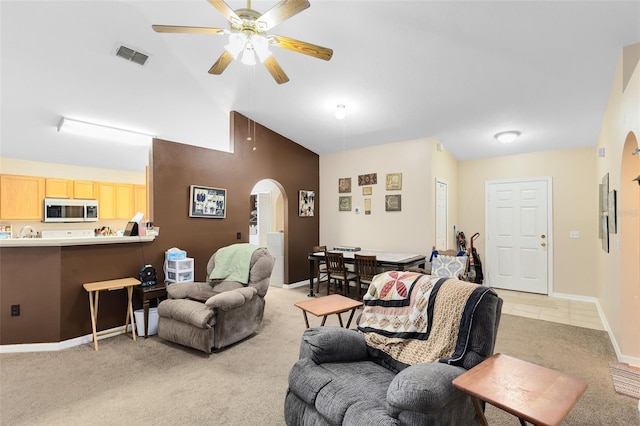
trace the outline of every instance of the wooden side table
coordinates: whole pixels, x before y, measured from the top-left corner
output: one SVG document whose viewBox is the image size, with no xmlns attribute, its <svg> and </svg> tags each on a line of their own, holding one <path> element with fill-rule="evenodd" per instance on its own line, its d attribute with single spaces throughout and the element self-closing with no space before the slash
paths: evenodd
<svg viewBox="0 0 640 426">
<path fill-rule="evenodd" d="M 124 328 L 123 329 L 125 334 L 130 320 L 132 327 L 132 337 L 134 341 L 136 340 L 135 329 L 135 323 L 132 304 L 132 297 L 133 287 L 139 285 L 140 281 L 134 278 L 119 279 L 104 281 L 85 283 L 82 285 L 88 293 L 89 298 L 93 340 L 95 350 L 98 351 L 98 345 L 97 336 L 106 333 L 106 330 L 97 333 L 97 323 L 99 292 L 103 290 L 111 291 L 126 288 L 128 297 L 127 311 Z"/>
<path fill-rule="evenodd" d="M 357 308 L 361 307 L 364 303 L 336 294 L 317 298 L 301 301 L 293 304 L 302 310 L 305 322 L 307 328 L 309 328 L 307 313 L 308 312 L 318 317 L 324 317 L 320 326 L 324 326 L 328 315 L 337 314 L 341 328 L 344 327 L 342 322 L 341 313 L 351 310 L 351 313 L 345 328 L 349 328 L 351 322 Z"/>
<path fill-rule="evenodd" d="M 558 425 L 569 412 L 588 386 L 585 381 L 562 373 L 503 354 L 496 354 L 454 379 L 451 384 L 471 396 L 480 425 L 486 426 L 487 422 L 478 399 L 482 400 L 518 417 L 522 426 L 528 421 L 536 425 Z"/>
<path fill-rule="evenodd" d="M 136 296 L 140 298 L 142 302 L 143 307 L 144 323 L 144 337 L 147 338 L 148 334 L 149 314 L 150 300 L 156 298 L 166 297 L 167 293 L 165 283 L 159 283 L 149 286 L 136 286 L 134 289 Z"/>
</svg>

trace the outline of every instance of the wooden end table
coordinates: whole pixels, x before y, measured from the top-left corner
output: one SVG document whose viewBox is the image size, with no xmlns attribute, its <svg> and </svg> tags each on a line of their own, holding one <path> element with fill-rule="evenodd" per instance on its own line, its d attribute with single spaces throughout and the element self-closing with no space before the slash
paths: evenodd
<svg viewBox="0 0 640 426">
<path fill-rule="evenodd" d="M 132 297 L 133 287 L 138 286 L 141 282 L 134 278 L 123 278 L 104 281 L 85 283 L 83 285 L 84 289 L 88 292 L 90 306 L 90 310 L 92 329 L 92 337 L 95 351 L 98 351 L 98 336 L 110 332 L 109 330 L 97 331 L 97 323 L 99 296 L 99 292 L 103 290 L 111 291 L 126 288 L 128 300 L 127 305 L 127 313 L 123 329 L 125 334 L 130 320 L 132 327 L 132 337 L 134 341 L 136 340 L 135 329 L 135 323 L 132 304 Z"/>
<path fill-rule="evenodd" d="M 583 380 L 534 364 L 506 355 L 497 353 L 453 380 L 451 384 L 471 396 L 480 425 L 487 426 L 487 421 L 478 400 L 484 401 L 518 417 L 522 426 L 528 421 L 536 425 L 558 425 L 571 409 L 586 389 L 587 383 Z"/>
<path fill-rule="evenodd" d="M 150 300 L 156 298 L 166 297 L 167 293 L 166 288 L 166 284 L 162 282 L 161 284 L 160 282 L 150 286 L 138 286 L 134 288 L 135 294 L 142 300 L 144 321 L 144 337 L 147 338 L 148 334 L 149 314 Z"/>
<path fill-rule="evenodd" d="M 345 328 L 349 328 L 354 315 L 357 308 L 361 307 L 364 303 L 336 294 L 313 299 L 309 299 L 295 303 L 294 305 L 302 310 L 307 329 L 309 326 L 307 312 L 319 317 L 324 317 L 320 326 L 324 326 L 328 315 L 336 314 L 339 320 L 340 326 L 344 327 L 341 314 L 350 310 L 352 310 Z"/>
</svg>

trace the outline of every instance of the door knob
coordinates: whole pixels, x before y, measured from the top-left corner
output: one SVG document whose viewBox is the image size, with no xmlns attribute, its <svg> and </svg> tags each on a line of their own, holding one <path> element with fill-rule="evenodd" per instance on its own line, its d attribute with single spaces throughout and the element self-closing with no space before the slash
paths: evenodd
<svg viewBox="0 0 640 426">
<path fill-rule="evenodd" d="M 543 241 L 541 244 L 542 247 L 545 247 L 546 245 L 545 241 L 544 243 Z"/>
<path fill-rule="evenodd" d="M 545 239 L 543 238 L 546 238 L 546 235 L 543 234 L 542 233 L 541 238 Z"/>
</svg>

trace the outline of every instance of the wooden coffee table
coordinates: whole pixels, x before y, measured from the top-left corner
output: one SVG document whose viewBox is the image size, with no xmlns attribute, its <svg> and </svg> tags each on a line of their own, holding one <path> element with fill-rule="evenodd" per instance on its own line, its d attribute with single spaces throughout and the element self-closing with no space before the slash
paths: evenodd
<svg viewBox="0 0 640 426">
<path fill-rule="evenodd" d="M 357 308 L 361 307 L 364 303 L 337 294 L 305 300 L 293 304 L 302 310 L 307 329 L 309 326 L 307 312 L 319 317 L 324 317 L 320 326 L 324 326 L 328 315 L 336 314 L 339 320 L 340 326 L 344 327 L 341 314 L 350 310 L 352 310 L 345 328 L 349 328 L 351 322 Z"/>
<path fill-rule="evenodd" d="M 520 420 L 521 425 L 526 425 L 526 421 L 539 425 L 558 425 L 569 412 L 588 386 L 583 380 L 503 354 L 496 354 L 451 381 L 454 386 L 471 395 L 478 419 L 483 426 L 488 425 L 478 399 L 482 400 L 517 416 Z"/>
</svg>

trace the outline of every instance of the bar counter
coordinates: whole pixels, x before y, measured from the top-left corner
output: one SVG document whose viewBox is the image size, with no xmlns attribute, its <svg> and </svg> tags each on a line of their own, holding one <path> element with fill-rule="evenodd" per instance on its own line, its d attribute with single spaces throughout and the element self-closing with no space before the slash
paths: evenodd
<svg viewBox="0 0 640 426">
<path fill-rule="evenodd" d="M 82 287 L 83 283 L 132 277 L 137 279 L 140 269 L 146 264 L 152 264 L 162 277 L 162 258 L 156 259 L 149 258 L 155 240 L 155 236 L 129 237 L 43 238 L 6 239 L 0 241 L 0 339 L 0 353 L 5 345 L 35 344 L 48 343 L 59 348 L 73 346 L 91 336 L 92 331 L 86 291 Z M 97 329 L 105 330 L 125 325 L 126 292 L 106 292 L 100 298 L 100 318 Z M 19 315 L 11 316 L 11 305 L 19 305 Z"/>
</svg>

